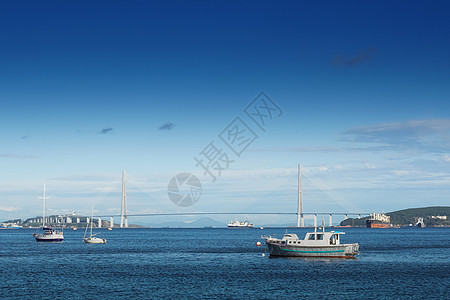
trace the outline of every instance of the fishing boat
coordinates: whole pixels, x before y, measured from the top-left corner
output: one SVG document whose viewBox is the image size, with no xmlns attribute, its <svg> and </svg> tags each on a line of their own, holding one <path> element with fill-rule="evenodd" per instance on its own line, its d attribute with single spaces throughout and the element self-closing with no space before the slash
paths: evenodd
<svg viewBox="0 0 450 300">
<path fill-rule="evenodd" d="M 243 222 L 240 222 L 236 220 L 232 222 L 228 224 L 227 223 L 228 228 L 254 228 L 254 224 L 249 223 L 247 220 Z"/>
<path fill-rule="evenodd" d="M 62 242 L 64 239 L 62 228 L 61 230 L 54 229 L 45 225 L 45 209 L 46 195 L 45 184 L 44 186 L 43 208 L 43 212 L 42 225 L 43 233 L 37 234 L 39 233 L 34 233 L 33 236 L 37 242 Z"/>
<path fill-rule="evenodd" d="M 93 208 L 92 208 L 90 224 L 90 234 L 88 238 L 86 235 L 88 227 L 89 226 L 86 226 L 85 235 L 84 233 L 83 241 L 84 243 L 95 244 L 102 244 L 106 243 L 106 239 L 101 238 L 94 236 L 100 233 L 93 234 Z"/>
<path fill-rule="evenodd" d="M 292 233 L 287 233 L 280 239 L 269 236 L 264 238 L 270 255 L 275 257 L 279 256 L 284 257 L 309 257 L 320 258 L 324 257 L 329 258 L 354 258 L 359 252 L 359 244 L 355 243 L 351 244 L 340 244 L 340 236 L 345 234 L 344 232 L 336 231 L 325 232 L 325 230 L 319 233 L 315 227 L 315 231 L 306 233 L 305 238 L 300 240 L 296 234 Z"/>
</svg>

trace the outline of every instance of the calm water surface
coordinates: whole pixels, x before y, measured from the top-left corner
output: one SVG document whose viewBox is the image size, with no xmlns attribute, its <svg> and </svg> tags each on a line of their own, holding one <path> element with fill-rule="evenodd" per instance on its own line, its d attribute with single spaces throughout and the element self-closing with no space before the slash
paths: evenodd
<svg viewBox="0 0 450 300">
<path fill-rule="evenodd" d="M 46 299 L 133 298 L 145 299 L 166 298 L 249 299 L 301 298 L 354 299 L 358 298 L 371 299 L 450 299 L 450 228 L 422 228 L 380 229 L 346 228 L 342 242 L 349 243 L 356 242 L 360 244 L 361 255 L 356 259 L 332 259 L 273 258 L 263 257 L 264 247 L 256 247 L 261 235 L 282 236 L 286 229 L 258 229 L 238 230 L 206 229 L 128 229 L 100 230 L 107 243 L 96 245 L 83 244 L 81 240 L 84 230 L 66 230 L 64 243 L 38 243 L 32 238 L 33 229 L 0 230 L 0 299 Z M 307 229 L 288 229 L 303 237 Z"/>
</svg>

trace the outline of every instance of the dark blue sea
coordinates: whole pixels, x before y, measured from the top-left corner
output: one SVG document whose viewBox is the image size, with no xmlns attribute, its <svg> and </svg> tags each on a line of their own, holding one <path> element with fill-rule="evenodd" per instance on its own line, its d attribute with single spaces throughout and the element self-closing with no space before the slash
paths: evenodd
<svg viewBox="0 0 450 300">
<path fill-rule="evenodd" d="M 281 228 L 236 230 L 212 228 L 192 229 L 150 229 L 115 229 L 111 232 L 101 228 L 101 235 L 108 243 L 95 245 L 84 244 L 81 240 L 84 230 L 65 230 L 65 240 L 61 243 L 41 243 L 33 241 L 32 229 L 0 230 L 0 299 L 91 299 L 95 298 L 114 299 L 121 298 L 156 299 L 300 299 L 450 299 L 450 228 L 411 228 L 387 229 L 346 228 L 342 241 L 346 243 L 359 242 L 361 253 L 357 259 L 329 259 L 273 258 L 263 257 L 264 246 L 256 247 L 261 235 L 282 236 L 286 229 Z M 303 236 L 307 229 L 292 229 L 287 230 Z"/>
</svg>

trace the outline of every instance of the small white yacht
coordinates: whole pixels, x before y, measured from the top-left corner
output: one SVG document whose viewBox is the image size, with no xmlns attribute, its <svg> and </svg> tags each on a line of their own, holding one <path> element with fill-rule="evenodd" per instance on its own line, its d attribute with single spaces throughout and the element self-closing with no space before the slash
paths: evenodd
<svg viewBox="0 0 450 300">
<path fill-rule="evenodd" d="M 34 232 L 33 236 L 37 242 L 60 242 L 64 240 L 63 232 L 59 230 L 53 229 L 49 227 L 44 226 L 43 229 L 43 233 L 39 234 Z"/>
<path fill-rule="evenodd" d="M 346 233 L 338 231 L 324 232 L 326 231 L 319 232 L 315 231 L 306 233 L 305 238 L 300 240 L 297 235 L 292 233 L 286 233 L 281 240 L 270 236 L 264 237 L 270 256 L 301 257 L 317 257 L 340 258 L 354 258 L 359 252 L 359 244 L 355 243 L 351 244 L 340 244 L 340 236 Z"/>
<path fill-rule="evenodd" d="M 44 183 L 44 187 L 43 208 L 43 212 L 42 225 L 43 233 L 39 234 L 34 232 L 33 236 L 37 242 L 62 242 L 64 239 L 62 228 L 61 230 L 52 229 L 51 227 L 46 227 L 45 224 L 45 210 L 46 194 L 45 185 Z"/>
<path fill-rule="evenodd" d="M 92 209 L 90 224 L 90 235 L 88 238 L 86 235 L 88 227 L 89 226 L 86 226 L 85 235 L 84 233 L 83 241 L 84 243 L 95 244 L 102 244 L 106 243 L 106 239 L 94 236 L 100 233 L 93 234 L 93 207 Z"/>
<path fill-rule="evenodd" d="M 87 237 L 83 238 L 83 242 L 87 243 L 96 244 L 102 244 L 106 243 L 106 239 L 93 236 L 89 236 L 91 237 Z"/>
</svg>

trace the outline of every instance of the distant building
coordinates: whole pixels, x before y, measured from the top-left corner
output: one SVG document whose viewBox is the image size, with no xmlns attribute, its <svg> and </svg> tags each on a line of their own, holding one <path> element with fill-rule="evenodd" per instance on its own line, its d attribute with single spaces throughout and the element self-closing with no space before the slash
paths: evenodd
<svg viewBox="0 0 450 300">
<path fill-rule="evenodd" d="M 102 222 L 101 227 L 105 226 L 107 227 L 109 226 L 109 222 L 100 219 L 93 219 L 93 220 L 89 217 L 85 216 L 67 215 L 53 215 L 45 217 L 45 224 L 51 226 L 70 226 L 68 227 L 84 226 L 92 221 L 96 224 L 98 224 L 99 220 Z M 42 226 L 43 220 L 42 216 L 38 216 L 38 217 L 26 219 L 22 224 L 28 227 L 37 227 Z"/>
</svg>

